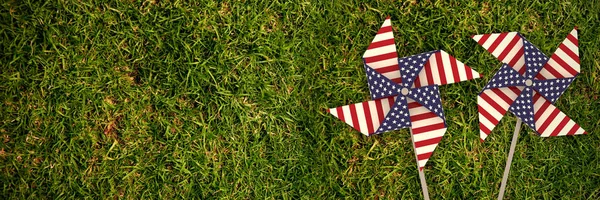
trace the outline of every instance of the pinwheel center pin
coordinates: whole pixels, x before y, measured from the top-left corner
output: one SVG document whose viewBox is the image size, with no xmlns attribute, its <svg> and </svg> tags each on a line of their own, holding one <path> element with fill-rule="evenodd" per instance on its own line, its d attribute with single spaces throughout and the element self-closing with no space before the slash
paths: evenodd
<svg viewBox="0 0 600 200">
<path fill-rule="evenodd" d="M 399 88 L 399 93 L 405 96 L 409 94 L 409 89 L 407 88 L 401 88 L 400 90 Z"/>
<path fill-rule="evenodd" d="M 525 82 L 525 85 L 529 87 L 533 85 L 533 81 L 531 79 L 527 79 Z"/>
</svg>

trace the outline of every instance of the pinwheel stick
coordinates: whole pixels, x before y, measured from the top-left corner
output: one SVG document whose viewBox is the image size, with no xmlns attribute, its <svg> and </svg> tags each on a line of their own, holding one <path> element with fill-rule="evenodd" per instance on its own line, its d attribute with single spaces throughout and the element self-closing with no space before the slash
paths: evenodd
<svg viewBox="0 0 600 200">
<path fill-rule="evenodd" d="M 501 184 L 498 200 L 502 200 L 504 195 L 508 178 L 512 161 L 514 154 L 521 126 L 522 122 L 520 119 L 517 119 L 516 125 L 511 144 L 510 149 L 505 168 L 503 178 Z"/>
<path fill-rule="evenodd" d="M 415 155 L 417 163 L 417 167 L 421 185 L 423 194 L 425 200 L 429 200 L 429 198 L 428 189 L 424 172 L 420 168 L 418 163 L 419 161 L 418 156 L 416 152 L 416 148 L 413 142 L 413 148 L 415 151 Z M 412 132 L 412 128 L 410 128 L 411 139 L 414 141 L 413 133 Z"/>
</svg>

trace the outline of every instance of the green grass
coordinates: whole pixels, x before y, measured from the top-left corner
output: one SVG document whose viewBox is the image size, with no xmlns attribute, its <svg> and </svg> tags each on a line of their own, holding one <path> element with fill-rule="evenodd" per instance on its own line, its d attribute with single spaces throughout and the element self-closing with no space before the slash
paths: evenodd
<svg viewBox="0 0 600 200">
<path fill-rule="evenodd" d="M 600 16 L 600 2 L 594 1 L 516 3 L 511 1 L 479 3 L 468 1 L 433 3 L 429 1 L 382 1 L 378 2 L 340 1 L 336 3 L 257 1 L 183 3 L 179 1 L 51 1 L 5 0 L 0 5 L 0 122 L 0 199 L 109 198 L 142 199 L 150 198 L 307 199 L 341 198 L 360 199 L 415 199 L 422 198 L 408 129 L 366 137 L 325 112 L 326 108 L 369 100 L 361 56 L 386 16 L 391 15 L 400 57 L 442 48 L 481 73 L 486 78 L 440 87 L 450 128 L 425 169 L 432 199 L 494 199 L 497 194 L 516 117 L 508 113 L 484 144 L 479 142 L 476 95 L 502 64 L 468 37 L 474 34 L 513 31 L 520 32 L 547 54 L 551 54 L 574 26 L 578 25 L 582 72 L 556 105 L 588 131 L 589 135 L 573 137 L 539 138 L 526 126 L 519 139 L 506 195 L 511 199 L 600 199 Z"/>
</svg>

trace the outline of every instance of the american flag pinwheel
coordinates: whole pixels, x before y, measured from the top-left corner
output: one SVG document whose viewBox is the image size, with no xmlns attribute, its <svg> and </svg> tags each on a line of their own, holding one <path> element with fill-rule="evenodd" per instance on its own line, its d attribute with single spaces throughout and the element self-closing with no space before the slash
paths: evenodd
<svg viewBox="0 0 600 200">
<path fill-rule="evenodd" d="M 476 35 L 471 37 L 480 45 L 504 63 L 501 68 L 488 83 L 478 97 L 478 104 L 480 127 L 480 138 L 483 142 L 508 110 L 535 131 L 542 137 L 587 134 L 582 128 L 557 108 L 553 104 L 563 93 L 573 81 L 580 71 L 577 30 L 573 29 L 551 57 L 549 58 L 521 35 L 515 32 Z"/>
<path fill-rule="evenodd" d="M 445 133 L 447 128 L 446 120 L 442 109 L 438 86 L 478 78 L 480 74 L 456 59 L 444 51 L 438 50 L 401 58 L 398 58 L 390 18 L 388 17 L 379 30 L 363 56 L 364 66 L 367 74 L 368 84 L 372 100 L 329 109 L 328 112 L 367 136 L 410 127 L 412 134 L 413 142 L 420 172 L 423 168 Z"/>
<path fill-rule="evenodd" d="M 553 104 L 564 92 L 580 72 L 580 64 L 578 48 L 577 29 L 575 28 L 567 36 L 552 56 L 549 58 L 517 32 L 475 35 L 471 37 L 503 63 L 501 68 L 478 95 L 478 104 L 480 127 L 480 141 L 484 141 L 508 110 L 518 118 L 510 148 L 499 193 L 498 199 L 503 199 L 510 171 L 511 164 L 519 134 L 521 123 L 525 123 L 542 137 L 588 134 L 582 128 L 557 108 Z"/>
</svg>

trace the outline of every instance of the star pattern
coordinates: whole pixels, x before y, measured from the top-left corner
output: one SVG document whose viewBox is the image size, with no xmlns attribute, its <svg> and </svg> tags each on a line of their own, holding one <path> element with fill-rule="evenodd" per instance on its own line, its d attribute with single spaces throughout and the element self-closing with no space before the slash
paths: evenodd
<svg viewBox="0 0 600 200">
<path fill-rule="evenodd" d="M 525 84 L 525 78 L 515 70 L 507 64 L 503 64 L 501 68 L 488 83 L 484 89 L 499 88 L 513 86 L 524 86 Z"/>
<path fill-rule="evenodd" d="M 431 86 L 426 86 L 418 88 L 413 88 L 407 96 L 425 107 L 434 113 L 438 116 L 443 119 L 444 123 L 446 122 L 441 104 L 440 98 L 439 87 L 436 85 L 429 85 Z"/>
<path fill-rule="evenodd" d="M 547 62 L 549 58 L 536 47 L 528 41 L 527 40 L 523 38 L 524 54 L 525 61 L 526 63 L 526 67 L 527 69 L 525 73 L 525 77 L 531 79 L 540 71 Z"/>
<path fill-rule="evenodd" d="M 398 60 L 402 76 L 401 75 L 402 81 L 402 87 L 409 87 L 414 83 L 415 79 L 423 68 L 425 64 L 431 55 L 437 51 L 428 52 L 400 58 Z"/>
<path fill-rule="evenodd" d="M 540 80 L 534 80 L 533 83 L 533 88 L 541 95 L 552 103 L 554 103 L 564 92 L 572 82 L 575 78 L 571 78 L 556 79 Z"/>
<path fill-rule="evenodd" d="M 407 104 L 407 98 L 400 94 L 396 99 L 393 106 L 386 116 L 384 120 L 379 128 L 375 133 L 377 134 L 389 131 L 398 130 L 398 129 L 407 128 L 411 126 L 410 117 Z"/>
<path fill-rule="evenodd" d="M 535 122 L 533 117 L 534 115 L 534 111 L 532 99 L 533 97 L 533 90 L 530 88 L 532 87 L 528 87 L 523 90 L 519 96 L 513 103 L 510 107 L 509 110 L 518 117 L 525 123 L 535 130 Z"/>
<path fill-rule="evenodd" d="M 370 67 L 365 65 L 367 77 L 369 84 L 368 84 L 370 88 L 371 92 L 371 98 L 374 99 L 378 99 L 386 97 L 393 96 L 397 95 L 397 91 L 399 87 L 397 84 L 374 70 Z"/>
</svg>

